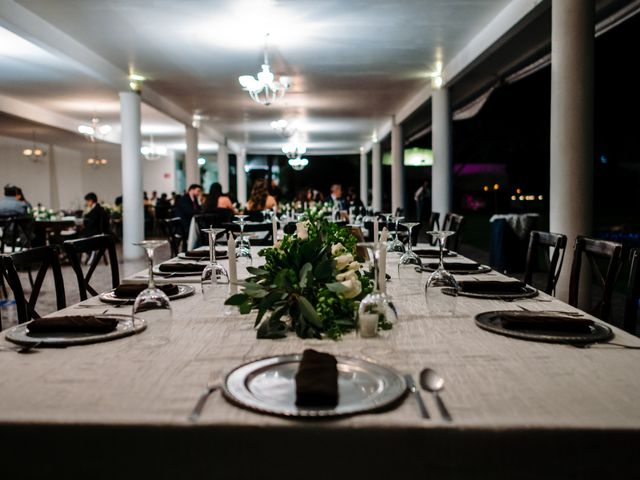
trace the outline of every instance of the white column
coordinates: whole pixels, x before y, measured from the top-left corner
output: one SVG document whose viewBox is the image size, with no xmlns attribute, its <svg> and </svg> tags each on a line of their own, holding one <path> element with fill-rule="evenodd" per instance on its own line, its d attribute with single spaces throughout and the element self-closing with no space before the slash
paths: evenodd
<svg viewBox="0 0 640 480">
<path fill-rule="evenodd" d="M 245 168 L 246 162 L 246 149 L 241 149 L 238 153 L 236 159 L 236 168 L 237 190 L 237 197 L 238 201 L 241 205 L 245 205 L 247 201 L 247 180 Z"/>
<path fill-rule="evenodd" d="M 434 162 L 432 169 L 432 211 L 440 213 L 441 223 L 445 213 L 452 211 L 452 151 L 451 128 L 451 118 L 449 92 L 447 87 L 433 90 L 432 99 L 432 147 Z"/>
<path fill-rule="evenodd" d="M 392 158 L 391 175 L 392 213 L 395 213 L 396 209 L 405 207 L 404 162 L 404 146 L 402 129 L 401 125 L 395 124 L 395 118 L 391 133 L 391 156 Z"/>
<path fill-rule="evenodd" d="M 139 92 L 120 92 L 121 142 L 122 187 L 123 201 L 123 255 L 125 260 L 140 258 L 143 254 L 143 250 L 132 243 L 144 240 L 144 215 L 142 169 L 142 163 L 140 151 L 141 145 L 141 104 Z"/>
<path fill-rule="evenodd" d="M 185 128 L 186 143 L 185 166 L 185 176 L 187 189 L 192 184 L 200 184 L 200 169 L 197 161 L 199 153 L 198 150 L 198 129 L 188 124 Z"/>
<path fill-rule="evenodd" d="M 367 153 L 362 146 L 360 149 L 360 198 L 364 205 L 369 205 L 368 196 L 368 160 Z"/>
<path fill-rule="evenodd" d="M 567 235 L 570 253 L 577 235 L 591 235 L 593 211 L 593 123 L 594 71 L 594 0 L 564 0 L 552 2 L 552 37 L 550 156 L 550 231 Z M 558 298 L 567 300 L 570 272 L 570 258 L 566 260 L 557 287 Z M 580 288 L 588 294 L 588 288 Z M 582 287 L 587 285 L 581 281 Z"/>
<path fill-rule="evenodd" d="M 221 184 L 223 193 L 226 193 L 230 191 L 229 159 L 227 146 L 225 144 L 221 143 L 218 148 L 217 159 L 218 171 L 218 175 L 219 183 Z"/>
<path fill-rule="evenodd" d="M 372 143 L 372 206 L 375 211 L 382 211 L 382 175 L 381 152 L 381 147 L 378 141 Z"/>
</svg>

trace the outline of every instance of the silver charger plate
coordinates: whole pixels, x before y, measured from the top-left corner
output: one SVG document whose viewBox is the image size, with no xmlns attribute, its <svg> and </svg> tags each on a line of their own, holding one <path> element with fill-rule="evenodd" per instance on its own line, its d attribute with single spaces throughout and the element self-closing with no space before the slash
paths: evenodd
<svg viewBox="0 0 640 480">
<path fill-rule="evenodd" d="M 159 270 L 159 265 L 153 267 L 153 271 L 154 275 L 157 275 L 161 277 L 175 277 L 196 276 L 202 276 L 202 270 L 187 271 L 175 272 L 164 272 Z"/>
<path fill-rule="evenodd" d="M 112 291 L 101 293 L 98 298 L 101 301 L 108 304 L 114 304 L 121 305 L 132 304 L 135 302 L 135 298 L 121 298 L 114 295 L 114 290 L 110 290 Z M 192 295 L 195 293 L 195 289 L 193 286 L 181 284 L 177 285 L 179 292 L 173 295 L 168 296 L 170 300 L 175 300 L 187 297 Z"/>
<path fill-rule="evenodd" d="M 83 345 L 104 342 L 113 340 L 137 334 L 143 331 L 147 328 L 147 322 L 143 319 L 137 316 L 133 322 L 130 315 L 121 315 L 110 314 L 106 315 L 96 315 L 96 317 L 103 318 L 118 318 L 119 322 L 115 330 L 105 333 L 62 332 L 58 333 L 49 332 L 45 333 L 30 333 L 28 330 L 29 323 L 25 323 L 14 327 L 9 330 L 6 335 L 7 340 L 17 344 L 26 346 L 38 344 L 38 347 L 64 347 L 78 345 Z"/>
<path fill-rule="evenodd" d="M 491 267 L 484 265 L 479 265 L 478 268 L 474 269 L 461 270 L 455 269 L 448 269 L 445 262 L 445 269 L 450 273 L 454 275 L 461 275 L 480 274 L 487 273 L 491 271 Z M 428 266 L 428 265 L 423 266 L 423 271 L 428 272 L 433 272 L 437 269 Z"/>
<path fill-rule="evenodd" d="M 442 288 L 442 293 L 452 296 L 462 296 L 474 298 L 491 299 L 512 301 L 513 300 L 528 298 L 533 298 L 539 294 L 538 290 L 528 285 L 524 285 L 522 293 L 506 293 L 500 294 L 480 293 L 456 291 L 452 288 L 448 287 Z"/>
<path fill-rule="evenodd" d="M 475 320 L 477 326 L 485 330 L 498 334 L 524 340 L 552 343 L 567 343 L 569 344 L 602 342 L 610 339 L 614 336 L 612 329 L 605 325 L 594 320 L 594 325 L 590 327 L 591 332 L 587 333 L 566 332 L 532 329 L 509 329 L 504 327 L 502 322 L 501 315 L 506 313 L 524 316 L 539 313 L 541 312 L 510 311 L 491 311 L 476 315 Z"/>
<path fill-rule="evenodd" d="M 335 417 L 377 411 L 390 407 L 403 398 L 406 391 L 406 385 L 402 376 L 395 370 L 360 358 L 337 356 L 338 370 L 339 404 L 334 407 L 302 408 L 295 406 L 296 394 L 295 376 L 302 358 L 302 354 L 291 354 L 259 359 L 236 368 L 227 375 L 223 387 L 224 396 L 231 402 L 241 407 L 263 413 L 279 416 L 312 418 Z"/>
</svg>

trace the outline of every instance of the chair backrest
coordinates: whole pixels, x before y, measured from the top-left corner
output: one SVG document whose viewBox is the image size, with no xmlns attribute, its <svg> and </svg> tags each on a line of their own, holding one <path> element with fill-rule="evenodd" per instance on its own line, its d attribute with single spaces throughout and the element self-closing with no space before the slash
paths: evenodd
<svg viewBox="0 0 640 480">
<path fill-rule="evenodd" d="M 635 248 L 630 251 L 630 273 L 625 304 L 623 328 L 629 333 L 636 334 L 636 330 L 638 311 L 638 306 L 640 299 L 640 248 Z"/>
<path fill-rule="evenodd" d="M 565 235 L 534 230 L 530 234 L 530 239 L 526 259 L 524 282 L 531 285 L 535 265 L 537 262 L 541 250 L 548 255 L 548 248 L 553 248 L 550 259 L 546 282 L 543 291 L 548 294 L 553 295 L 561 271 L 567 242 L 567 238 Z"/>
<path fill-rule="evenodd" d="M 454 251 L 458 250 L 460 244 L 462 233 L 462 228 L 464 221 L 464 216 L 460 215 L 450 212 L 445 215 L 442 225 L 442 230 L 451 231 L 456 232 L 447 238 L 446 244 L 446 248 Z"/>
<path fill-rule="evenodd" d="M 33 229 L 34 221 L 31 216 L 12 216 L 4 219 L 4 223 L 2 235 L 0 242 L 0 252 L 4 253 L 7 246 L 11 248 L 11 252 L 15 252 L 17 248 L 24 250 L 30 248 L 33 235 Z"/>
<path fill-rule="evenodd" d="M 588 312 L 603 320 L 607 320 L 611 306 L 611 299 L 615 281 L 619 271 L 622 248 L 622 244 L 603 240 L 594 239 L 582 236 L 578 236 L 575 242 L 570 280 L 569 295 L 569 304 L 577 307 L 579 298 L 579 284 L 583 253 L 591 264 L 594 281 L 599 284 L 602 289 L 602 299 Z M 606 271 L 603 275 L 596 260 L 606 261 Z"/>
<path fill-rule="evenodd" d="M 433 231 L 437 229 L 439 229 L 440 225 L 439 219 L 440 217 L 440 213 L 436 212 L 431 212 L 428 225 L 427 227 L 429 231 Z"/>
<path fill-rule="evenodd" d="M 251 245 L 258 246 L 269 246 L 273 244 L 272 236 L 273 234 L 272 222 L 264 222 L 266 223 L 255 224 L 251 223 L 244 226 L 244 233 L 246 234 L 254 232 L 266 232 L 266 235 L 261 240 L 251 240 Z M 232 232 L 237 236 L 241 230 L 239 225 L 235 223 L 226 223 L 221 226 Z"/>
<path fill-rule="evenodd" d="M 160 220 L 160 226 L 163 233 L 167 238 L 170 245 L 172 258 L 173 257 L 177 256 L 179 252 L 185 252 L 187 249 L 187 237 L 181 220 L 178 216 L 173 218 Z"/>
<path fill-rule="evenodd" d="M 200 232 L 200 240 L 203 245 L 208 245 L 208 235 L 204 232 L 201 231 L 210 227 L 219 228 L 225 228 L 225 224 L 232 222 L 234 216 L 232 210 L 221 208 L 211 212 L 202 214 L 194 215 L 194 220 Z"/>
<path fill-rule="evenodd" d="M 6 280 L 14 295 L 19 323 L 24 323 L 40 316 L 35 310 L 38 298 L 47 272 L 51 269 L 54 281 L 57 310 L 62 309 L 66 307 L 64 284 L 57 250 L 49 246 L 43 246 L 0 257 L 1 274 Z M 27 298 L 18 273 L 19 269 L 37 267 L 38 271 L 28 299 Z"/>
<path fill-rule="evenodd" d="M 101 259 L 108 253 L 113 288 L 115 288 L 120 284 L 118 262 L 115 244 L 115 238 L 111 235 L 103 234 L 86 238 L 66 241 L 62 244 L 77 278 L 81 300 L 87 300 L 87 292 L 94 296 L 99 294 L 89 283 L 94 272 Z M 81 254 L 90 254 L 88 267 L 86 275 L 83 273 L 81 263 Z"/>
</svg>

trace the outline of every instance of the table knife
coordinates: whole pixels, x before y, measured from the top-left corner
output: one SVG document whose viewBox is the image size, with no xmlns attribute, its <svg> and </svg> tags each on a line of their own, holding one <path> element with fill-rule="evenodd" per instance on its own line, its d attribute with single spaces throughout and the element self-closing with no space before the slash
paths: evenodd
<svg viewBox="0 0 640 480">
<path fill-rule="evenodd" d="M 417 389 L 416 384 L 413 378 L 409 373 L 405 377 L 405 381 L 409 390 L 415 398 L 419 408 L 421 414 L 424 419 L 430 419 L 430 416 L 422 398 L 419 390 Z"/>
</svg>

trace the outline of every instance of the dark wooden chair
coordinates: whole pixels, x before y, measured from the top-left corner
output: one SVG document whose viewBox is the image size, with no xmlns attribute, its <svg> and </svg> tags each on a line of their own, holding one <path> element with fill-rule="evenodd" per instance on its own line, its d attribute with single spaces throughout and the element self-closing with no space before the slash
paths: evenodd
<svg viewBox="0 0 640 480">
<path fill-rule="evenodd" d="M 17 250 L 22 251 L 32 247 L 34 221 L 31 216 L 13 216 L 3 218 L 2 222 L 3 230 L 0 240 L 0 253 L 13 253 Z"/>
<path fill-rule="evenodd" d="M 116 250 L 116 243 L 113 235 L 103 234 L 86 238 L 66 241 L 62 244 L 76 276 L 81 300 L 86 300 L 88 297 L 87 292 L 94 296 L 99 294 L 89 283 L 93 274 L 101 259 L 108 253 L 113 288 L 115 288 L 120 284 L 118 261 Z M 89 254 L 90 258 L 86 274 L 83 273 L 81 262 L 82 254 Z"/>
<path fill-rule="evenodd" d="M 464 216 L 449 212 L 445 216 L 445 217 L 442 223 L 442 231 L 452 231 L 456 233 L 448 237 L 445 245 L 449 250 L 457 251 L 461 242 L 462 233 L 462 229 L 464 222 Z"/>
<path fill-rule="evenodd" d="M 611 300 L 615 281 L 619 272 L 622 248 L 622 244 L 580 236 L 575 241 L 569 288 L 569 304 L 577 308 L 579 299 L 579 285 L 583 255 L 587 258 L 591 266 L 594 282 L 598 283 L 602 289 L 602 296 L 595 306 L 591 307 L 589 313 L 604 321 L 608 319 L 611 307 Z M 604 276 L 598 262 L 606 263 Z"/>
<path fill-rule="evenodd" d="M 244 233 L 246 234 L 254 232 L 267 232 L 263 239 L 250 240 L 250 244 L 253 246 L 271 246 L 273 243 L 272 235 L 273 235 L 272 223 L 270 221 L 266 223 L 256 224 L 246 224 L 244 227 Z M 240 232 L 240 225 L 233 223 L 225 223 L 222 227 L 233 233 L 237 237 Z"/>
<path fill-rule="evenodd" d="M 526 258 L 524 282 L 531 285 L 534 271 L 542 252 L 545 259 L 548 259 L 548 271 L 545 285 L 543 291 L 548 294 L 553 295 L 561 270 L 566 249 L 567 239 L 565 235 L 534 230 L 530 234 L 530 239 Z M 553 249 L 549 259 L 549 247 Z"/>
<path fill-rule="evenodd" d="M 440 215 L 438 212 L 431 212 L 428 222 L 425 227 L 425 231 L 434 231 L 439 229 L 440 225 L 439 219 Z M 420 230 L 423 228 L 421 224 L 420 227 L 414 228 L 413 233 L 413 246 L 417 245 L 419 237 Z M 427 242 L 432 245 L 434 245 L 437 243 L 428 235 Z"/>
<path fill-rule="evenodd" d="M 58 310 L 66 308 L 65 290 L 59 258 L 59 252 L 54 247 L 44 246 L 0 257 L 0 263 L 1 273 L 7 284 L 12 291 L 15 299 L 19 323 L 24 323 L 41 316 L 36 311 L 37 302 L 44 281 L 49 270 L 51 270 L 54 282 L 56 298 L 56 305 Z M 37 271 L 29 297 L 27 298 L 18 272 L 25 269 Z"/>
<path fill-rule="evenodd" d="M 640 248 L 635 248 L 630 251 L 630 273 L 627 290 L 625 306 L 623 326 L 624 330 L 635 335 L 636 331 L 638 312 L 638 307 L 640 300 Z"/>
<path fill-rule="evenodd" d="M 208 245 L 209 243 L 208 234 L 202 231 L 212 227 L 215 228 L 226 228 L 225 225 L 232 221 L 234 217 L 233 212 L 228 209 L 216 209 L 215 212 L 194 215 L 194 220 L 200 232 L 200 245 Z"/>
<path fill-rule="evenodd" d="M 167 239 L 170 245 L 172 258 L 176 256 L 181 252 L 186 252 L 187 248 L 187 235 L 183 227 L 181 219 L 178 217 L 172 217 L 174 218 L 160 220 L 160 227 L 162 232 Z"/>
</svg>

